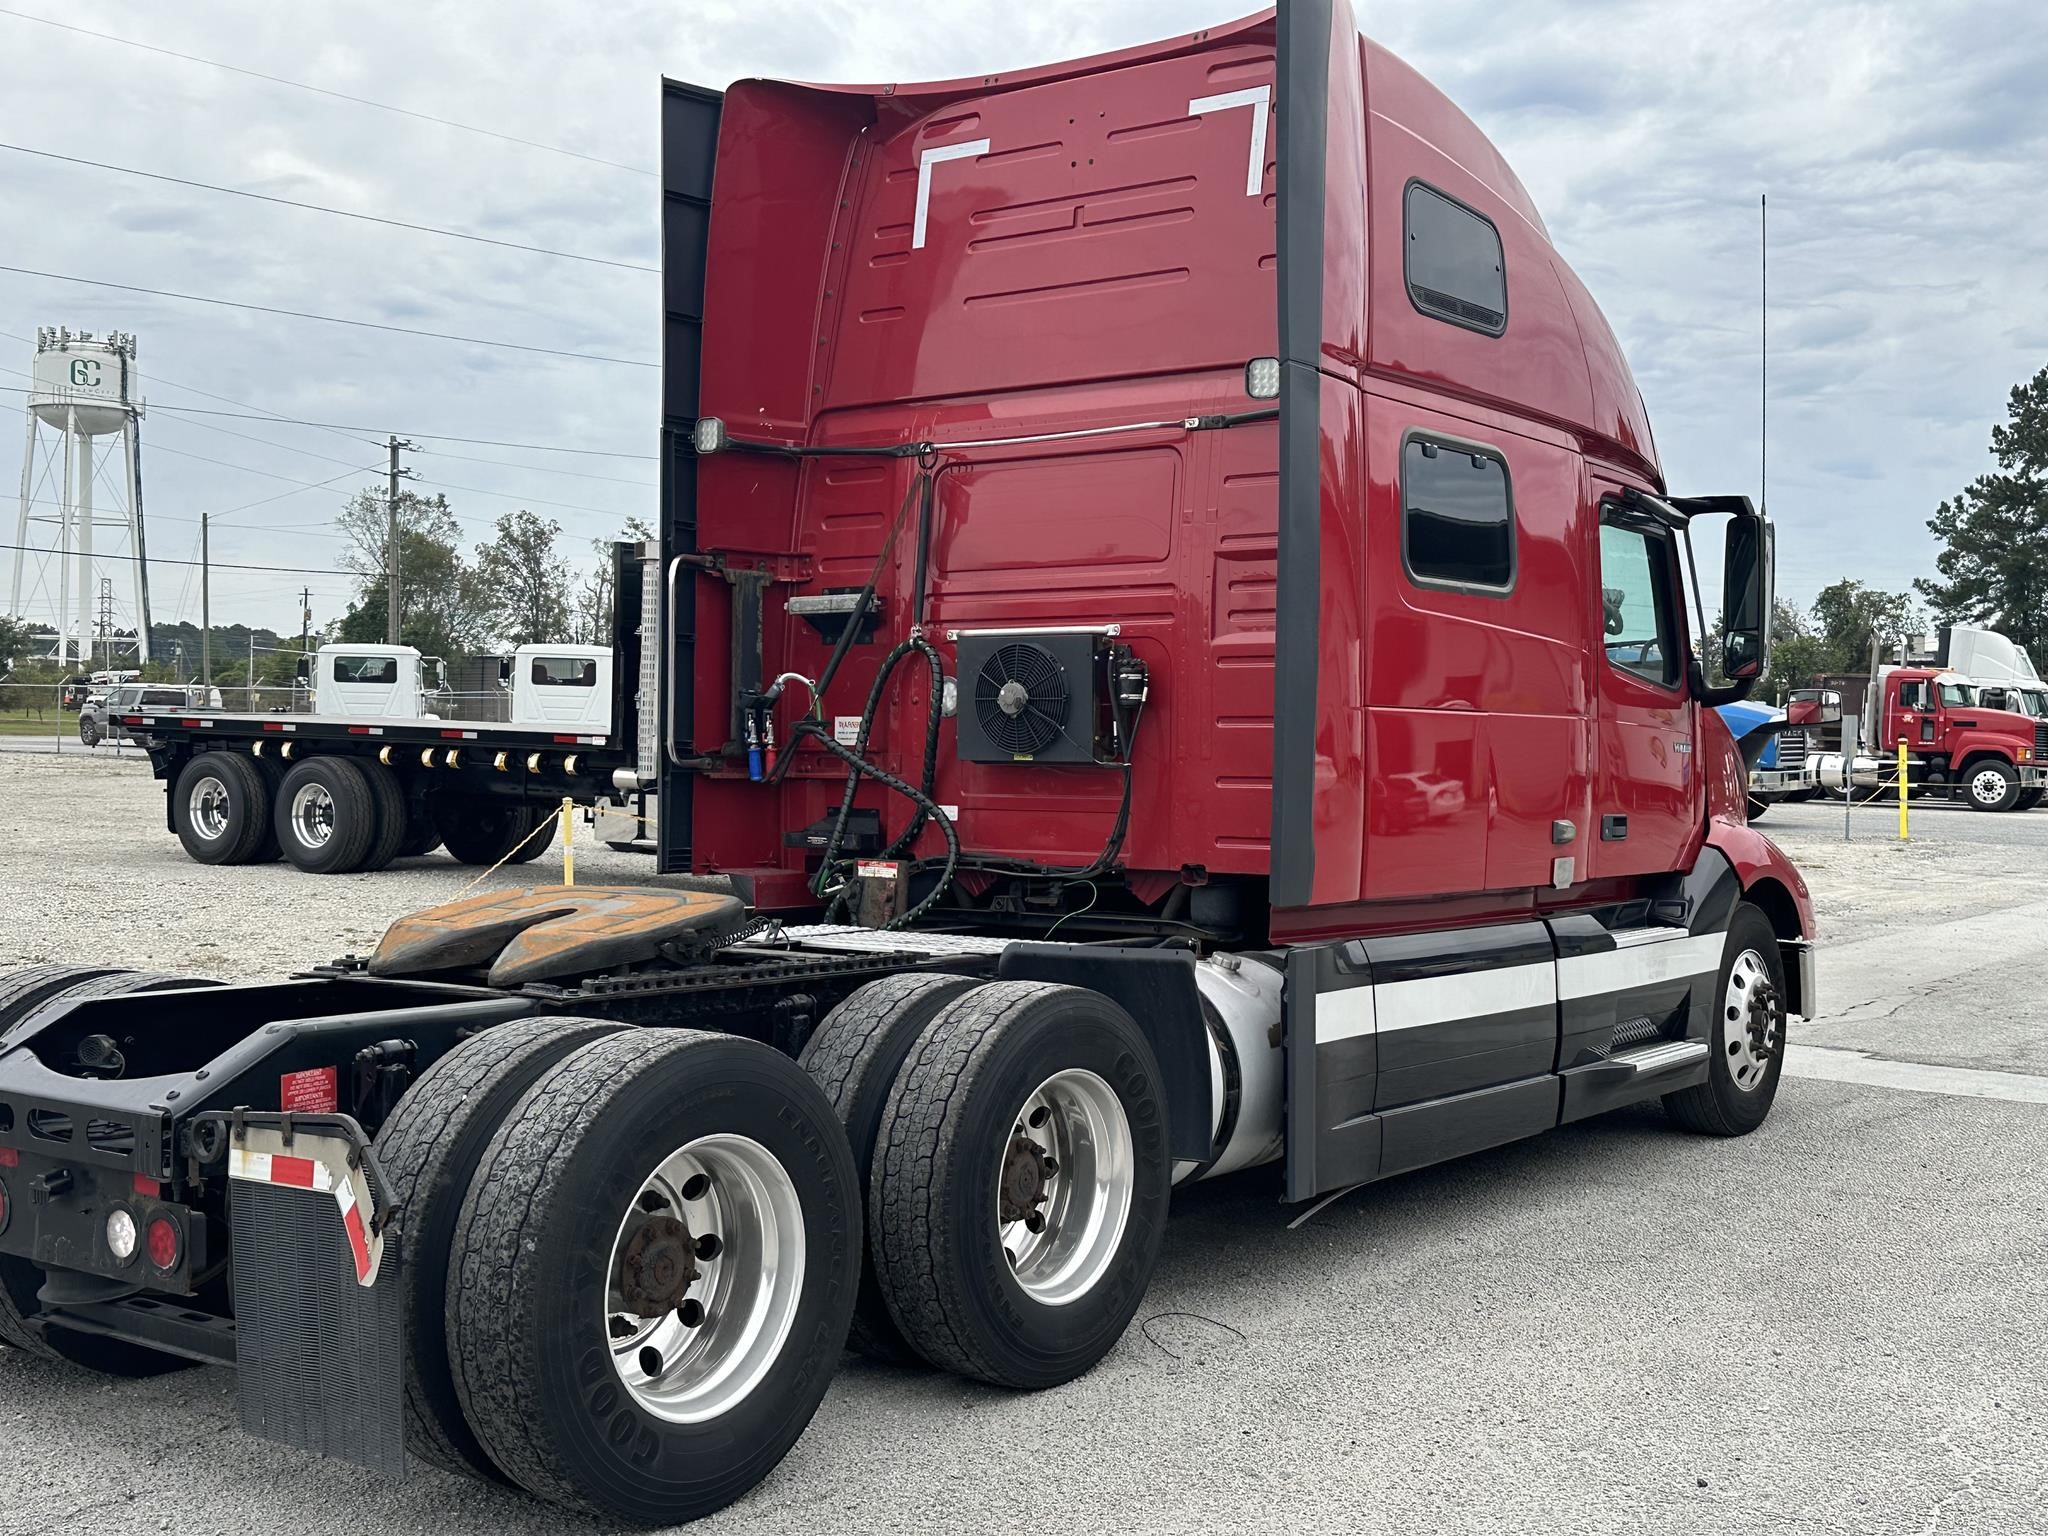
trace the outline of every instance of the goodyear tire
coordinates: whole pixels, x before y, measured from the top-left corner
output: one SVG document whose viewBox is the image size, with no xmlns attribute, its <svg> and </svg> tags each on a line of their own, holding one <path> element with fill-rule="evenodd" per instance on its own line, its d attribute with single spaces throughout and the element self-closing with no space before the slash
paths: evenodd
<svg viewBox="0 0 2048 1536">
<path fill-rule="evenodd" d="M 555 841 L 560 814 L 557 808 L 528 809 L 521 841 L 506 858 L 506 864 L 515 865 L 530 863 L 548 849 Z"/>
<path fill-rule="evenodd" d="M 580 1045 L 618 1030 L 618 1024 L 586 1019 L 548 1018 L 508 1022 L 486 1029 L 443 1057 L 411 1086 L 376 1137 L 376 1151 L 404 1215 L 404 1262 L 400 1275 L 407 1352 L 404 1365 L 407 1450 L 444 1470 L 504 1480 L 463 1416 L 449 1355 L 446 1319 L 451 1240 L 473 1170 L 505 1116 L 546 1070 Z"/>
<path fill-rule="evenodd" d="M 1710 1044 L 1707 1082 L 1663 1097 L 1666 1112 L 1681 1126 L 1695 1133 L 1725 1137 L 1745 1135 L 1762 1125 L 1772 1107 L 1782 1074 L 1787 1019 L 1784 1005 L 1786 982 L 1775 930 L 1759 908 L 1744 902 L 1736 908 L 1727 935 L 1716 984 L 1718 1004 Z"/>
<path fill-rule="evenodd" d="M 369 851 L 376 829 L 376 800 L 359 765 L 343 757 L 315 757 L 295 764 L 285 775 L 277 791 L 273 821 L 284 857 L 301 871 L 320 874 L 343 873 L 357 869 Z"/>
<path fill-rule="evenodd" d="M 580 1046 L 543 1075 L 502 1124 L 480 1162 L 458 1217 L 447 1315 L 450 1357 L 466 1418 L 495 1464 L 531 1493 L 586 1512 L 650 1525 L 688 1521 L 723 1507 L 753 1488 L 780 1460 L 811 1420 L 843 1348 L 858 1278 L 858 1187 L 850 1150 L 823 1092 L 791 1060 L 751 1040 L 693 1031 L 636 1029 Z"/>
<path fill-rule="evenodd" d="M 65 1363 L 107 1375 L 126 1378 L 143 1378 L 190 1368 L 194 1362 L 125 1341 L 60 1328 L 39 1329 L 29 1321 L 39 1309 L 38 1292 L 44 1280 L 43 1268 L 24 1258 L 0 1255 L 0 1341 L 44 1361 Z M 62 985 L 43 990 L 29 1003 L 17 998 L 12 1018 L 0 1011 L 0 1019 L 11 1027 L 50 1003 L 219 984 L 210 980 L 147 972 L 117 971 L 83 974 Z M 23 995 L 36 989 L 24 986 Z"/>
<path fill-rule="evenodd" d="M 171 810 L 177 835 L 188 856 L 202 864 L 223 865 L 251 863 L 263 849 L 270 834 L 272 807 L 268 780 L 254 763 L 234 751 L 209 751 L 195 754 L 180 772 L 171 791 Z"/>
<path fill-rule="evenodd" d="M 1035 982 L 1003 981 L 982 986 L 953 1001 L 925 1030 L 890 1094 L 873 1171 L 869 1233 L 877 1272 L 891 1315 L 909 1343 L 937 1366 L 993 1383 L 1030 1390 L 1055 1386 L 1085 1373 L 1116 1345 L 1142 1300 L 1160 1251 L 1168 1208 L 1170 1169 L 1158 1065 L 1140 1029 L 1118 1005 L 1090 990 Z"/>
<path fill-rule="evenodd" d="M 448 851 L 458 862 L 487 868 L 501 862 L 530 827 L 522 803 L 511 800 L 469 795 L 453 795 L 438 798 L 433 809 L 434 822 Z"/>
<path fill-rule="evenodd" d="M 371 872 L 383 869 L 397 856 L 408 831 L 406 796 L 397 776 L 390 767 L 374 760 L 356 763 L 370 790 L 374 805 L 374 831 L 368 848 L 359 866 L 362 871 Z"/>
<path fill-rule="evenodd" d="M 961 994 L 980 984 L 974 977 L 909 973 L 873 981 L 859 988 L 825 1018 L 807 1044 L 798 1061 L 830 1098 L 848 1137 L 859 1178 L 864 1209 L 868 1204 L 874 1152 L 890 1092 L 906 1059 L 933 1018 Z M 861 1278 L 850 1333 L 851 1346 L 872 1358 L 899 1361 L 915 1358 L 915 1353 L 895 1325 L 877 1279 L 873 1259 L 864 1246 Z"/>
</svg>

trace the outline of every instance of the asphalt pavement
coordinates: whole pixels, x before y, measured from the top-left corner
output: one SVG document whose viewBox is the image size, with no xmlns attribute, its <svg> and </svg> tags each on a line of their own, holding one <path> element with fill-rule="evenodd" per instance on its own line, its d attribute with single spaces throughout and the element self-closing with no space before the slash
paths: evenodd
<svg viewBox="0 0 2048 1536">
<path fill-rule="evenodd" d="M 1821 1018 L 1799 1028 L 1774 1116 L 1752 1137 L 1720 1142 L 1680 1134 L 1651 1106 L 1353 1192 L 1293 1231 L 1270 1169 L 1183 1192 L 1141 1321 L 1095 1373 L 1055 1391 L 1022 1397 L 929 1372 L 847 1361 L 806 1437 L 755 1494 L 692 1530 L 715 1532 L 1307 1531 L 2012 1532 L 2048 1529 L 2040 1490 L 2048 1478 L 2048 1194 L 2048 811 L 2000 816 L 1916 805 L 1911 842 L 1895 841 L 1895 815 L 1860 807 L 1844 843 L 1840 805 L 1775 806 L 1762 824 L 1805 868 L 1822 919 Z M 239 1435 L 231 1374 L 202 1369 L 142 1382 L 107 1382 L 0 1351 L 0 1532 L 549 1533 L 599 1530 L 511 1492 L 425 1470 L 395 1485 Z M 120 807 L 92 835 L 6 873 L 17 911 L 61 897 L 67 947 L 120 933 L 125 964 L 180 963 L 224 915 L 160 904 L 173 861 L 145 772 L 94 768 L 94 803 Z M 319 908 L 289 909 L 294 930 L 361 923 L 383 876 L 326 884 Z M 0 794 L 13 813 L 65 791 L 55 767 L 5 763 Z M 0 946 L 0 966 L 45 953 L 56 936 L 40 934 Z M 74 902 L 124 859 L 146 879 Z M 422 885 L 456 879 L 420 862 L 390 878 Z"/>
</svg>

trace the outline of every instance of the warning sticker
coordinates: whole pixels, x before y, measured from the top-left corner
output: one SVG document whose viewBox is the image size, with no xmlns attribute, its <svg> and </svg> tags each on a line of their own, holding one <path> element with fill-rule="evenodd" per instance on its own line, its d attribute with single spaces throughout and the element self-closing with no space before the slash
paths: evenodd
<svg viewBox="0 0 2048 1536">
<path fill-rule="evenodd" d="M 856 862 L 856 872 L 859 879 L 881 879 L 888 880 L 897 878 L 901 872 L 902 864 L 892 861 L 880 861 L 862 860 Z"/>
<path fill-rule="evenodd" d="M 861 718 L 857 716 L 836 716 L 833 723 L 834 737 L 839 745 L 852 746 L 857 743 Z"/>
<path fill-rule="evenodd" d="M 280 1109 L 287 1113 L 330 1114 L 338 1109 L 338 1071 L 333 1065 L 283 1074 L 280 1079 Z"/>
</svg>

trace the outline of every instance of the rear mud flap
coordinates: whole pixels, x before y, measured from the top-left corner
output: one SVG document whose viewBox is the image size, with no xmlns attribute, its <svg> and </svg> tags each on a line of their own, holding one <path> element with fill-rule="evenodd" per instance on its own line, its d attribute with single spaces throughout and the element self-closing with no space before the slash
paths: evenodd
<svg viewBox="0 0 2048 1536">
<path fill-rule="evenodd" d="M 238 1391 L 242 1429 L 254 1435 L 399 1478 L 405 1474 L 402 1361 L 404 1346 L 397 1231 L 375 1234 L 358 1130 L 352 1136 L 298 1133 L 287 1143 L 277 1130 L 248 1124 L 231 1155 L 230 1221 L 238 1351 Z"/>
</svg>

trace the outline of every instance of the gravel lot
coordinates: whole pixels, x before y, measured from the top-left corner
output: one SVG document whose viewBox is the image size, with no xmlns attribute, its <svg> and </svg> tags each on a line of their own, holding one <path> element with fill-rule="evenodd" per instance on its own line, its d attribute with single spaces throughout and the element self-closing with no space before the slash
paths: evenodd
<svg viewBox="0 0 2048 1536">
<path fill-rule="evenodd" d="M 2043 1239 L 2048 1102 L 2016 1102 L 2048 1076 L 2048 811 L 2000 817 L 1916 806 L 1911 843 L 1890 842 L 1891 813 L 1861 808 L 1845 845 L 1840 806 L 1775 806 L 1764 825 L 1805 867 L 1823 920 L 1823 1017 L 1805 1029 L 1772 1121 L 1752 1138 L 1723 1144 L 1681 1136 L 1647 1108 L 1357 1191 L 1293 1232 L 1269 1171 L 1184 1192 L 1141 1324 L 1089 1378 L 1035 1397 L 1012 1396 L 936 1375 L 848 1362 L 806 1438 L 754 1496 L 693 1530 L 714 1531 L 1345 1531 L 2010 1532 L 2048 1528 L 2038 1491 L 2048 1476 L 2048 1266 Z M 203 1370 L 136 1384 L 82 1378 L 0 1351 L 0 1532 L 550 1533 L 593 1529 L 515 1495 L 422 1470 L 397 1486 L 239 1436 L 230 1374 Z M 369 945 L 390 917 L 456 893 L 475 873 L 431 857 L 374 876 L 316 880 L 275 865 L 213 871 L 188 863 L 162 824 L 160 791 L 136 762 L 0 756 L 0 881 L 16 915 L 0 934 L 0 966 L 82 956 L 226 976 L 264 975 Z M 1906 1089 L 1839 1080 L 1850 1054 L 1967 1069 L 1938 1078 L 1901 1067 Z M 647 861 L 594 851 L 580 877 L 649 880 Z"/>
</svg>

